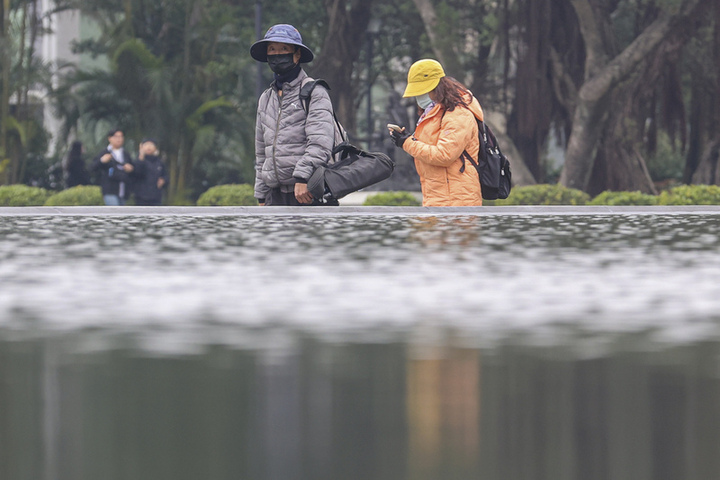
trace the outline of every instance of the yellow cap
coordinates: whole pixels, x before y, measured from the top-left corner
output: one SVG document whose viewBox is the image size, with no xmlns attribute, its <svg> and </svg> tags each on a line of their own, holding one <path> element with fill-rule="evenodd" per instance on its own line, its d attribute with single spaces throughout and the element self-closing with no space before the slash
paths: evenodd
<svg viewBox="0 0 720 480">
<path fill-rule="evenodd" d="M 402 97 L 415 97 L 430 92 L 436 88 L 439 83 L 441 78 L 446 75 L 441 64 L 435 60 L 429 59 L 424 59 L 416 62 L 411 66 L 408 72 L 408 84 Z"/>
</svg>

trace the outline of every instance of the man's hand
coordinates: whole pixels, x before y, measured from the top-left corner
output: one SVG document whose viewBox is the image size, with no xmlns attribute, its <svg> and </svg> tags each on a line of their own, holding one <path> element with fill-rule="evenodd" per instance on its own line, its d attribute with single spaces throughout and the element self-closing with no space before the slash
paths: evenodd
<svg viewBox="0 0 720 480">
<path fill-rule="evenodd" d="M 303 204 L 308 204 L 312 203 L 313 199 L 312 195 L 309 191 L 306 183 L 296 183 L 294 188 L 294 192 L 295 196 L 298 201 Z"/>
<path fill-rule="evenodd" d="M 107 153 L 103 155 L 100 160 L 103 163 L 108 163 L 113 158 L 112 154 L 108 153 Z"/>
<path fill-rule="evenodd" d="M 122 169 L 127 173 L 131 173 L 134 169 L 133 165 L 128 163 L 124 164 L 123 163 Z"/>
<path fill-rule="evenodd" d="M 160 177 L 157 181 L 157 187 L 158 189 L 162 189 L 165 184 L 165 182 L 164 178 Z"/>
</svg>

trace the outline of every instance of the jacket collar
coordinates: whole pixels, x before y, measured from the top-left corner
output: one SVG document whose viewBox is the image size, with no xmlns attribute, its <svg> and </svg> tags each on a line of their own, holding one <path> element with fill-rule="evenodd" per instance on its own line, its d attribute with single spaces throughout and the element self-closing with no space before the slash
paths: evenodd
<svg viewBox="0 0 720 480">
<path fill-rule="evenodd" d="M 293 80 L 289 82 L 283 83 L 283 92 L 287 92 L 293 90 L 297 87 L 299 89 L 302 82 L 308 76 L 302 68 L 297 77 Z M 277 94 L 278 90 L 277 85 L 275 81 L 271 82 L 271 87 Z"/>
</svg>

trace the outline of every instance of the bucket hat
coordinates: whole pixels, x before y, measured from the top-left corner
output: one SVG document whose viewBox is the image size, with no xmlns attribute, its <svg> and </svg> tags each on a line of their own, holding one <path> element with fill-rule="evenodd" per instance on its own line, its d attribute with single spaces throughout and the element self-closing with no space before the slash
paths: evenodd
<svg viewBox="0 0 720 480">
<path fill-rule="evenodd" d="M 402 97 L 414 97 L 428 93 L 435 89 L 439 83 L 441 78 L 446 75 L 441 64 L 435 60 L 429 59 L 424 59 L 416 62 L 409 68 L 407 80 L 408 84 Z"/>
<path fill-rule="evenodd" d="M 308 47 L 303 44 L 301 35 L 297 29 L 291 25 L 287 24 L 278 24 L 269 28 L 263 39 L 256 42 L 251 46 L 250 51 L 252 58 L 261 62 L 267 62 L 267 44 L 271 42 L 277 42 L 299 46 L 301 51 L 300 63 L 307 63 L 312 61 L 314 57 L 313 52 Z"/>
</svg>

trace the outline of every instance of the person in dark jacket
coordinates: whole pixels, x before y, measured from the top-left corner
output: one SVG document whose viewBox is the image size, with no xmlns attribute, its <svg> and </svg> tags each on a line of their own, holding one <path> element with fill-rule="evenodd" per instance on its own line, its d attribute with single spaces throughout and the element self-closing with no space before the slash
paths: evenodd
<svg viewBox="0 0 720 480">
<path fill-rule="evenodd" d="M 97 155 L 94 159 L 91 166 L 91 170 L 100 174 L 99 180 L 105 204 L 109 206 L 115 206 L 124 205 L 130 193 L 130 183 L 131 179 L 129 175 L 134 169 L 131 157 L 123 148 L 124 142 L 124 135 L 122 130 L 116 129 L 108 131 L 108 147 Z"/>
<path fill-rule="evenodd" d="M 162 204 L 162 191 L 169 181 L 169 177 L 165 166 L 160 157 L 159 151 L 155 139 L 147 138 L 141 141 L 139 149 L 138 159 L 135 163 L 135 169 L 131 176 L 133 178 L 135 201 L 137 206 L 158 206 Z"/>
<path fill-rule="evenodd" d="M 70 188 L 79 185 L 86 185 L 90 184 L 90 177 L 83 158 L 83 147 L 81 141 L 74 141 L 67 156 L 63 162 L 63 166 L 66 188 Z"/>
</svg>

